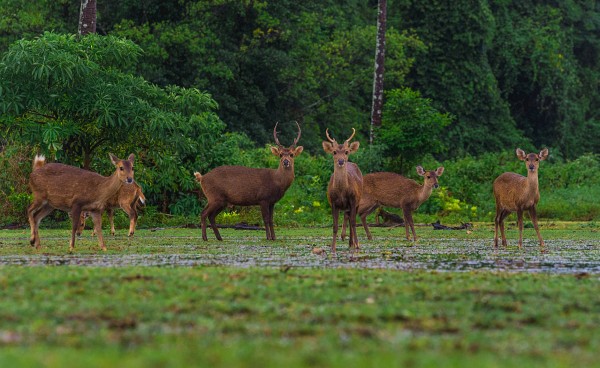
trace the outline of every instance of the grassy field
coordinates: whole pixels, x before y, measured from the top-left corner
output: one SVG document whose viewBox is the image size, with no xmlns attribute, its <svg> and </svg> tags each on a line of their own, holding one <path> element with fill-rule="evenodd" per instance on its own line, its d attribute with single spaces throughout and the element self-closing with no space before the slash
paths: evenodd
<svg viewBox="0 0 600 368">
<path fill-rule="evenodd" d="M 68 231 L 41 229 L 42 249 L 38 251 L 28 245 L 28 230 L 0 230 L 0 367 L 83 367 L 275 366 L 296 367 L 401 366 L 463 367 L 540 366 L 547 367 L 600 366 L 600 246 L 599 227 L 592 223 L 545 223 L 541 230 L 548 246 L 544 252 L 539 249 L 533 229 L 525 229 L 525 249 L 517 249 L 514 223 L 508 233 L 509 248 L 492 249 L 493 228 L 488 224 L 477 224 L 469 231 L 435 231 L 427 227 L 416 228 L 421 239 L 416 245 L 401 239 L 405 229 L 372 228 L 375 240 L 367 241 L 359 229 L 362 248 L 357 254 L 349 252 L 345 243 L 340 243 L 337 257 L 328 252 L 332 229 L 276 229 L 279 241 L 265 242 L 263 231 L 222 230 L 224 242 L 202 242 L 199 229 L 140 229 L 132 240 L 124 236 L 126 230 L 119 230 L 116 237 L 107 236 L 108 253 L 98 250 L 96 239 L 86 235 L 78 240 L 74 254 L 68 254 Z"/>
</svg>

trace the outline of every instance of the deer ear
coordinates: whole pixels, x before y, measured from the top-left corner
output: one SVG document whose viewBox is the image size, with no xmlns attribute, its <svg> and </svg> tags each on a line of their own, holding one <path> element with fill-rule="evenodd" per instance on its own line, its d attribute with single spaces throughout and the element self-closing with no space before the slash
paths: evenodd
<svg viewBox="0 0 600 368">
<path fill-rule="evenodd" d="M 351 143 L 349 147 L 350 149 L 350 153 L 354 153 L 355 152 L 359 149 L 360 143 L 358 141 L 354 141 L 356 142 Z"/>
<path fill-rule="evenodd" d="M 425 172 L 422 166 L 418 166 L 417 165 L 416 170 L 418 174 L 418 175 L 423 176 L 425 175 Z"/>
<path fill-rule="evenodd" d="M 442 175 L 444 171 L 444 167 L 442 166 L 440 167 L 438 167 L 436 171 L 437 176 L 441 176 Z"/>
<path fill-rule="evenodd" d="M 330 153 L 333 151 L 333 146 L 331 142 L 323 141 L 322 144 L 323 148 L 325 152 Z"/>
<path fill-rule="evenodd" d="M 135 155 L 133 153 L 129 155 L 128 160 L 129 161 L 133 164 L 135 159 Z"/>
<path fill-rule="evenodd" d="M 111 153 L 109 153 L 109 156 L 113 165 L 116 165 L 117 164 L 119 160 L 118 157 L 117 157 Z"/>
<path fill-rule="evenodd" d="M 543 149 L 539 154 L 540 161 L 541 160 L 543 160 L 547 159 L 549 153 L 547 148 Z"/>
<path fill-rule="evenodd" d="M 294 156 L 298 156 L 302 151 L 303 153 L 303 146 L 299 146 L 294 149 Z"/>
<path fill-rule="evenodd" d="M 526 158 L 526 154 L 522 149 L 518 148 L 516 150 L 516 154 L 519 160 L 525 160 Z"/>
<path fill-rule="evenodd" d="M 275 146 L 271 146 L 270 149 L 272 153 L 276 156 L 279 156 L 279 148 Z"/>
</svg>

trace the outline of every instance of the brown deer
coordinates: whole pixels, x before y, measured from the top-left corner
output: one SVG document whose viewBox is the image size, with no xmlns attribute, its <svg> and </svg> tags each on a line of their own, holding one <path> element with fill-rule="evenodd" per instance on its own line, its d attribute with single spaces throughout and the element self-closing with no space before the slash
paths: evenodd
<svg viewBox="0 0 600 368">
<path fill-rule="evenodd" d="M 130 224 L 128 236 L 130 237 L 134 235 L 138 217 L 138 205 L 144 205 L 146 200 L 141 187 L 135 181 L 132 185 L 122 186 L 115 196 L 110 198 L 105 207 L 111 227 L 111 235 L 115 236 L 114 217 L 114 210 L 120 208 L 124 210 L 128 215 L 130 219 Z M 80 223 L 78 228 L 77 235 L 80 236 L 85 226 L 86 220 L 89 214 L 87 213 L 81 213 Z M 92 237 L 96 234 L 95 230 L 92 231 Z"/>
<path fill-rule="evenodd" d="M 83 211 L 91 213 L 101 250 L 107 251 L 101 231 L 102 212 L 105 208 L 107 201 L 118 192 L 121 187 L 133 183 L 133 172 L 134 156 L 132 153 L 125 161 L 109 153 L 111 161 L 117 170 L 109 177 L 105 177 L 97 173 L 71 166 L 58 163 L 50 163 L 46 164 L 44 156 L 36 156 L 33 163 L 33 170 L 30 176 L 29 184 L 33 194 L 33 202 L 28 209 L 28 216 L 31 229 L 30 244 L 40 250 L 39 225 L 42 219 L 56 209 L 69 212 L 73 222 L 69 251 L 74 251 L 75 237 L 79 224 L 80 215 Z"/>
<path fill-rule="evenodd" d="M 373 239 L 369 230 L 366 219 L 368 215 L 381 206 L 393 207 L 402 209 L 403 213 L 407 240 L 411 240 L 409 232 L 409 226 L 412 233 L 413 241 L 417 241 L 412 214 L 423 203 L 430 197 L 433 188 L 439 188 L 438 179 L 444 171 L 444 167 L 439 167 L 435 170 L 427 171 L 420 166 L 416 166 L 417 173 L 425 179 L 422 185 L 415 181 L 398 174 L 390 172 L 381 172 L 366 174 L 363 179 L 363 195 L 359 205 L 358 212 L 369 241 Z M 344 222 L 341 236 L 344 240 L 345 234 L 346 218 Z"/>
<path fill-rule="evenodd" d="M 246 206 L 259 205 L 265 225 L 267 240 L 276 240 L 273 221 L 274 204 L 281 199 L 294 180 L 294 160 L 303 150 L 303 146 L 295 147 L 302 134 L 300 127 L 297 122 L 298 134 L 290 147 L 286 148 L 281 145 L 277 136 L 277 123 L 272 133 L 277 146 L 271 146 L 271 152 L 280 158 L 279 167 L 275 169 L 261 168 L 252 168 L 241 166 L 220 166 L 203 175 L 197 172 L 193 173 L 200 184 L 208 202 L 201 214 L 202 239 L 207 241 L 206 226 L 206 218 L 210 221 L 211 227 L 217 239 L 221 241 L 221 236 L 215 222 L 216 217 L 227 205 Z"/>
<path fill-rule="evenodd" d="M 518 159 L 524 161 L 527 171 L 527 177 L 515 173 L 509 172 L 504 173 L 497 177 L 493 184 L 493 189 L 496 205 L 495 228 L 494 246 L 498 248 L 498 229 L 500 228 L 502 239 L 502 246 L 508 246 L 505 235 L 504 220 L 511 212 L 516 212 L 517 216 L 519 231 L 519 248 L 522 248 L 523 216 L 523 211 L 528 210 L 540 243 L 540 248 L 545 246 L 539 230 L 537 220 L 536 206 L 540 198 L 538 179 L 539 162 L 548 158 L 548 149 L 543 149 L 539 154 L 531 153 L 527 154 L 522 150 L 517 147 L 516 152 Z"/>
<path fill-rule="evenodd" d="M 357 165 L 348 161 L 348 156 L 358 150 L 360 143 L 356 142 L 350 143 L 355 134 L 355 130 L 353 127 L 353 134 L 342 144 L 338 143 L 330 137 L 326 129 L 326 134 L 328 141 L 323 141 L 322 145 L 325 152 L 332 154 L 334 161 L 334 171 L 330 178 L 327 194 L 327 197 L 332 209 L 333 223 L 333 239 L 331 247 L 332 253 L 336 253 L 336 244 L 338 228 L 339 212 L 341 210 L 349 216 L 350 228 L 349 247 L 355 249 L 359 249 L 359 244 L 356 231 L 356 214 L 363 190 L 363 179 L 362 174 Z"/>
</svg>

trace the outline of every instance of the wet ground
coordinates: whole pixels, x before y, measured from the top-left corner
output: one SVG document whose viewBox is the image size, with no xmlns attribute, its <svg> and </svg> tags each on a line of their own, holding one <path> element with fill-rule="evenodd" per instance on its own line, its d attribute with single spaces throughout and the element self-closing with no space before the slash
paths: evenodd
<svg viewBox="0 0 600 368">
<path fill-rule="evenodd" d="M 68 253 L 68 237 L 41 238 L 45 246 L 40 252 L 30 251 L 31 254 L 0 254 L 0 265 L 44 266 L 49 265 L 61 266 L 66 265 L 104 267 L 153 266 L 174 267 L 214 266 L 253 267 L 271 267 L 286 270 L 293 267 L 359 268 L 376 269 L 455 271 L 471 271 L 476 270 L 522 272 L 541 272 L 571 274 L 600 274 L 600 239 L 586 240 L 572 240 L 554 239 L 546 240 L 546 248 L 542 250 L 534 240 L 525 240 L 522 250 L 515 246 L 492 248 L 491 239 L 463 239 L 445 238 L 419 242 L 415 245 L 392 237 L 380 237 L 373 241 L 363 241 L 359 252 L 350 252 L 346 242 L 338 242 L 338 253 L 333 256 L 328 245 L 331 238 L 327 236 L 286 236 L 275 242 L 267 242 L 258 235 L 233 238 L 229 236 L 222 242 L 211 240 L 205 243 L 198 236 L 161 236 L 149 232 L 132 240 L 125 237 L 107 238 L 108 253 L 103 253 L 95 249 L 97 240 L 89 238 L 80 240 L 73 255 Z M 17 239 L 0 238 L 0 247 Z M 17 240 L 25 245 L 26 238 Z"/>
</svg>

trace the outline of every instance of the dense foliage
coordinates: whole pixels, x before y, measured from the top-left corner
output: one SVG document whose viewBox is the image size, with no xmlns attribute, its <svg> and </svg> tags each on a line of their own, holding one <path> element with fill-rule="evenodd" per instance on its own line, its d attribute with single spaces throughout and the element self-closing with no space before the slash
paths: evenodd
<svg viewBox="0 0 600 368">
<path fill-rule="evenodd" d="M 109 174 L 108 151 L 122 156 L 133 151 L 139 157 L 137 175 L 152 204 L 162 213 L 198 214 L 200 207 L 192 171 L 206 171 L 218 165 L 243 163 L 255 166 L 276 167 L 263 145 L 271 142 L 272 126 L 279 120 L 283 136 L 294 134 L 292 121 L 300 122 L 305 153 L 297 165 L 297 180 L 281 204 L 295 210 L 316 203 L 322 206 L 331 164 L 320 157 L 325 127 L 342 136 L 354 126 L 362 140 L 369 130 L 375 39 L 376 1 L 261 1 L 227 0 L 203 1 L 170 0 L 128 1 L 104 0 L 98 3 L 97 35 L 76 38 L 79 4 L 77 0 L 41 1 L 5 0 L 0 10 L 0 130 L 1 165 L 9 168 L 0 195 L 5 211 L 20 213 L 27 200 L 26 177 L 33 153 L 43 152 L 60 161 Z M 600 11 L 593 1 L 552 2 L 548 1 L 423 1 L 389 0 L 388 9 L 384 120 L 373 146 L 362 145 L 356 160 L 365 171 L 392 170 L 414 177 L 413 165 L 428 162 L 449 167 L 444 177 L 449 184 L 440 201 L 461 203 L 472 218 L 474 206 L 479 217 L 487 218 L 490 205 L 489 184 L 504 167 L 496 164 L 496 157 L 511 157 L 516 146 L 529 151 L 549 147 L 554 162 L 546 166 L 561 168 L 586 159 L 596 164 L 600 146 L 600 90 Z M 551 177 L 556 202 L 579 191 Z M 496 165 L 482 170 L 480 181 L 467 165 Z M 570 217 L 594 217 L 594 208 Z M 562 213 L 557 203 L 545 215 Z M 429 204 L 428 212 L 445 207 Z"/>
</svg>

